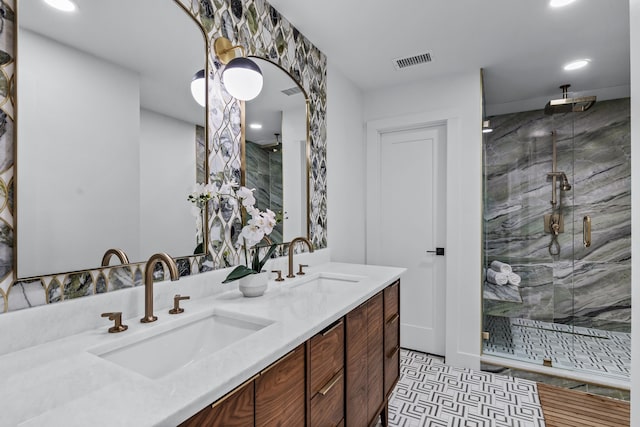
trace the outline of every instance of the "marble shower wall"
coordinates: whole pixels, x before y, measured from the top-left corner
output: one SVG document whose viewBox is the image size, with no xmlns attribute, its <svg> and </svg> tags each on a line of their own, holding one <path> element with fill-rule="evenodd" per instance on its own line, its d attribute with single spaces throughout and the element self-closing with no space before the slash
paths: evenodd
<svg viewBox="0 0 640 427">
<path fill-rule="evenodd" d="M 484 136 L 484 249 L 485 265 L 496 259 L 510 263 L 514 271 L 523 277 L 519 292 L 522 302 L 513 302 L 484 298 L 484 314 L 543 320 L 611 330 L 629 331 L 631 312 L 630 252 L 631 230 L 630 101 L 625 99 L 598 102 L 587 112 L 545 116 L 542 110 L 503 115 L 490 118 L 494 132 Z M 560 256 L 550 256 L 548 249 L 552 236 L 544 231 L 543 214 L 552 213 L 551 198 L 552 184 L 546 174 L 552 170 L 552 129 L 557 133 L 557 170 L 566 172 L 572 187 L 571 191 L 557 192 L 564 220 L 564 232 L 557 238 L 561 248 Z M 592 217 L 592 245 L 588 249 L 583 246 L 582 220 L 586 214 Z"/>
<path fill-rule="evenodd" d="M 206 149 L 209 183 L 231 178 L 240 183 L 241 165 L 241 103 L 228 95 L 222 86 L 220 78 L 223 68 L 210 48 L 218 36 L 225 36 L 235 44 L 243 44 L 248 55 L 260 56 L 277 64 L 289 73 L 305 90 L 309 97 L 310 156 L 311 167 L 310 188 L 310 236 L 315 248 L 327 248 L 326 171 L 326 56 L 275 9 L 264 0 L 173 0 L 188 12 L 203 29 L 209 48 L 207 53 L 210 76 Z M 70 274 L 56 274 L 19 281 L 15 276 L 14 263 L 14 126 L 15 119 L 13 91 L 15 64 L 15 12 L 16 0 L 0 0 L 0 313 L 81 297 L 142 284 L 142 273 L 145 263 L 137 263 L 122 267 L 97 268 Z M 234 244 L 240 229 L 240 215 L 237 210 L 222 206 L 217 209 L 210 209 L 208 255 L 179 258 L 177 262 L 181 275 L 188 275 L 237 264 L 240 258 Z M 155 274 L 156 280 L 168 279 L 159 267 Z M 285 249 L 280 248 L 278 255 L 287 253 Z"/>
<path fill-rule="evenodd" d="M 264 148 L 257 144 L 246 140 L 245 149 L 245 156 L 246 168 L 245 185 L 249 188 L 255 188 L 256 207 L 262 210 L 269 209 L 277 214 L 283 212 L 283 187 L 282 154 L 281 150 L 274 151 L 270 148 Z M 274 228 L 270 236 L 271 240 L 275 242 L 283 242 L 282 223 L 281 221 Z"/>
</svg>

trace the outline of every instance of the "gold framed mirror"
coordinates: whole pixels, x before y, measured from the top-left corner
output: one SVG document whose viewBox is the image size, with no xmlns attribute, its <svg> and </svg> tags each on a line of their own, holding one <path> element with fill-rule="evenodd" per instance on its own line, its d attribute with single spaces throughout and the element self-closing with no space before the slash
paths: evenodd
<svg viewBox="0 0 640 427">
<path fill-rule="evenodd" d="M 195 254 L 197 221 L 187 197 L 196 182 L 208 177 L 207 152 L 207 108 L 196 103 L 190 92 L 192 77 L 201 69 L 208 75 L 208 42 L 204 30 L 179 1 L 137 0 L 111 0 L 107 2 L 83 2 L 74 13 L 59 12 L 38 1 L 18 0 L 16 55 L 17 115 L 16 148 L 16 278 L 24 278 L 97 268 L 105 251 L 110 248 L 122 248 L 132 263 L 142 262 L 155 252 L 167 252 L 176 257 Z"/>
<path fill-rule="evenodd" d="M 260 209 L 268 208 L 275 212 L 280 221 L 270 236 L 274 242 L 287 242 L 298 236 L 309 237 L 310 229 L 309 179 L 310 175 L 309 102 L 309 98 L 304 89 L 286 71 L 276 64 L 264 58 L 251 56 L 261 69 L 264 81 L 262 92 L 253 100 L 244 102 L 242 122 L 242 184 L 250 188 L 255 188 L 256 206 Z"/>
</svg>

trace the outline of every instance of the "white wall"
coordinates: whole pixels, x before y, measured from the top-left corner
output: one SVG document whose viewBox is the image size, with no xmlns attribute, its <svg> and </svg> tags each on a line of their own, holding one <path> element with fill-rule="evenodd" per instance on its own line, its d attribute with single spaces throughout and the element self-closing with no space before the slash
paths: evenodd
<svg viewBox="0 0 640 427">
<path fill-rule="evenodd" d="M 306 107 L 283 110 L 282 115 L 281 134 L 283 147 L 282 154 L 282 165 L 283 205 L 285 209 L 283 223 L 283 242 L 288 242 L 299 236 L 307 236 L 307 189 L 306 182 L 307 178 L 306 157 Z"/>
<path fill-rule="evenodd" d="M 631 385 L 632 389 L 631 398 L 631 426 L 640 426 L 640 231 L 640 189 L 640 0 L 630 0 L 630 33 L 631 42 L 630 46 L 631 64 L 631 145 L 632 189 L 632 317 L 632 350 Z"/>
<path fill-rule="evenodd" d="M 138 237 L 130 231 L 138 229 L 138 186 L 130 183 L 137 183 L 138 170 L 139 106 L 139 90 L 137 74 L 51 40 L 21 29 L 18 77 L 18 134 L 21 142 L 17 146 L 18 262 L 18 276 L 22 277 L 82 269 L 98 265 L 107 247 L 118 247 L 130 252 L 138 252 Z M 105 197 L 104 187 L 115 189 L 118 195 L 116 200 Z"/>
<path fill-rule="evenodd" d="M 191 203 L 187 201 L 187 197 L 193 190 L 196 180 L 195 164 L 196 146 L 195 125 L 147 110 L 140 110 L 140 164 L 139 171 L 140 193 L 140 259 L 145 259 L 157 252 L 169 251 L 171 256 L 181 256 L 193 254 L 195 248 L 196 218 L 191 212 Z"/>
<path fill-rule="evenodd" d="M 482 179 L 481 94 L 480 75 L 479 71 L 440 78 L 418 83 L 375 90 L 364 94 L 364 120 L 368 122 L 393 117 L 418 115 L 436 120 L 448 120 L 451 126 L 448 130 L 447 141 L 447 186 L 446 293 L 446 361 L 453 365 L 478 369 L 481 343 L 481 235 Z M 334 231 L 332 222 L 329 227 L 332 236 Z M 333 240 L 329 242 L 333 253 Z"/>
<path fill-rule="evenodd" d="M 331 249 L 331 260 L 339 262 L 365 263 L 365 168 L 364 143 L 363 93 L 337 69 L 329 58 L 327 76 L 327 210 L 328 245 Z"/>
</svg>

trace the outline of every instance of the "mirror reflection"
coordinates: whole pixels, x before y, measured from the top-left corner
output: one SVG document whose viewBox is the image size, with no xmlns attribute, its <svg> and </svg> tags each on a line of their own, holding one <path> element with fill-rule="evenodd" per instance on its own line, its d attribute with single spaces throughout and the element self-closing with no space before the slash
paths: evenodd
<svg viewBox="0 0 640 427">
<path fill-rule="evenodd" d="M 98 267 L 107 248 L 121 248 L 132 262 L 144 261 L 153 253 L 163 251 L 175 257 L 193 254 L 196 244 L 196 220 L 186 199 L 195 184 L 197 171 L 204 175 L 206 166 L 196 164 L 196 150 L 204 151 L 205 108 L 197 104 L 191 95 L 190 86 L 194 74 L 205 67 L 206 49 L 202 31 L 192 18 L 173 1 L 127 0 L 81 2 L 75 12 L 67 13 L 52 9 L 44 1 L 18 1 L 17 106 L 17 276 L 21 278 Z"/>
<path fill-rule="evenodd" d="M 256 57 L 252 57 L 262 70 L 264 81 L 263 89 L 258 97 L 245 103 L 245 185 L 250 188 L 255 188 L 256 206 L 262 210 L 269 208 L 281 219 L 271 235 L 274 242 L 287 242 L 298 236 L 308 236 L 308 171 L 307 100 L 305 92 L 284 70 L 267 60 Z"/>
</svg>

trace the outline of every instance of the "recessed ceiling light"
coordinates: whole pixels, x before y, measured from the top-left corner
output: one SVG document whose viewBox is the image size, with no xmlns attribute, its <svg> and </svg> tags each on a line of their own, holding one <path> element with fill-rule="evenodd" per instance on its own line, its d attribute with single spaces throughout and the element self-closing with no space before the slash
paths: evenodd
<svg viewBox="0 0 640 427">
<path fill-rule="evenodd" d="M 262 127 L 262 125 L 258 123 L 252 123 L 248 126 L 252 129 L 261 129 Z"/>
<path fill-rule="evenodd" d="M 569 63 L 564 66 L 564 70 L 569 71 L 576 70 L 584 67 L 588 65 L 590 61 L 587 59 L 579 59 L 581 60 L 576 60 Z"/>
<path fill-rule="evenodd" d="M 550 6 L 555 8 L 562 7 L 566 6 L 576 1 L 577 0 L 550 0 L 549 6 L 550 4 Z"/>
<path fill-rule="evenodd" d="M 71 12 L 75 11 L 77 7 L 75 3 L 73 1 L 69 0 L 44 0 L 48 5 L 59 10 L 66 12 Z"/>
</svg>

